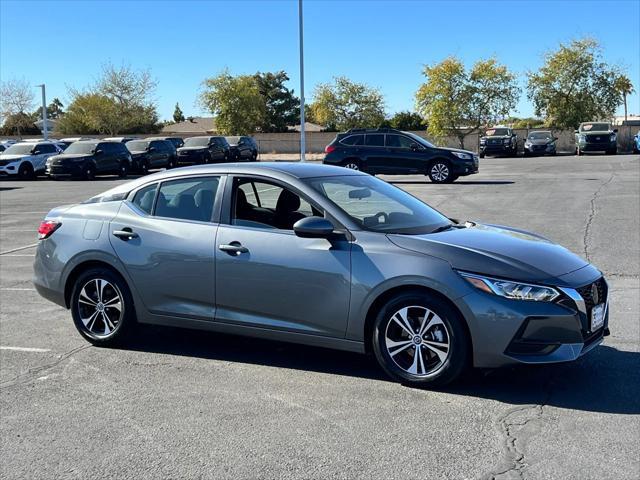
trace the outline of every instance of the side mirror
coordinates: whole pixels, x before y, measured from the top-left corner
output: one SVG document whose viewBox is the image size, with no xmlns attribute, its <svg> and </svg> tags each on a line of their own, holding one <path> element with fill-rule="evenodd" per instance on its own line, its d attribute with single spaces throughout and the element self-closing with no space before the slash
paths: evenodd
<svg viewBox="0 0 640 480">
<path fill-rule="evenodd" d="M 579 130 L 575 130 L 574 133 L 577 134 L 579 133 Z"/>
<path fill-rule="evenodd" d="M 156 148 L 154 147 L 149 147 L 148 150 L 150 152 L 156 151 Z"/>
<path fill-rule="evenodd" d="M 94 155 L 99 155 L 103 154 L 103 150 L 101 149 L 97 149 L 94 153 L 96 154 Z"/>
<path fill-rule="evenodd" d="M 35 149 L 31 151 L 31 154 L 34 155 L 39 155 L 41 153 L 40 150 Z"/>
<path fill-rule="evenodd" d="M 412 143 L 410 149 L 415 152 L 416 151 L 420 150 L 419 149 L 418 145 L 416 143 Z"/>
<path fill-rule="evenodd" d="M 304 238 L 327 238 L 334 232 L 334 227 L 331 222 L 324 218 L 313 216 L 304 218 L 296 222 L 293 226 L 294 233 L 299 237 Z"/>
<path fill-rule="evenodd" d="M 618 129 L 617 128 L 613 130 L 614 133 L 618 133 Z"/>
<path fill-rule="evenodd" d="M 556 141 L 560 138 L 557 137 L 553 137 L 553 140 Z"/>
</svg>

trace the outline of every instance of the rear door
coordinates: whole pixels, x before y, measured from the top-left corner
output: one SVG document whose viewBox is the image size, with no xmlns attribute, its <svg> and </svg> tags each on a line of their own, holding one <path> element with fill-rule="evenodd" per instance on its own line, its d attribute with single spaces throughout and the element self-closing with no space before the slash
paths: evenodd
<svg viewBox="0 0 640 480">
<path fill-rule="evenodd" d="M 165 165 L 168 156 L 165 150 L 164 146 L 164 142 L 160 141 L 151 141 L 149 146 L 154 150 L 150 150 L 149 155 L 150 165 L 153 167 L 160 167 Z"/>
<path fill-rule="evenodd" d="M 371 173 L 385 173 L 390 172 L 394 169 L 390 168 L 385 143 L 385 135 L 377 133 L 365 134 L 364 158 L 365 164 L 364 166 L 365 170 Z"/>
<path fill-rule="evenodd" d="M 52 144 L 46 143 L 38 144 L 36 148 L 38 154 L 33 156 L 33 163 L 34 171 L 40 172 L 45 170 L 46 161 L 49 157 L 58 153 L 58 149 Z"/>
<path fill-rule="evenodd" d="M 124 202 L 118 214 L 110 224 L 110 238 L 112 246 L 133 280 L 134 286 L 148 311 L 153 314 L 213 321 L 215 309 L 215 241 L 218 228 L 217 204 L 224 177 L 213 175 L 185 177 L 151 184 L 138 189 L 129 200 Z"/>
</svg>

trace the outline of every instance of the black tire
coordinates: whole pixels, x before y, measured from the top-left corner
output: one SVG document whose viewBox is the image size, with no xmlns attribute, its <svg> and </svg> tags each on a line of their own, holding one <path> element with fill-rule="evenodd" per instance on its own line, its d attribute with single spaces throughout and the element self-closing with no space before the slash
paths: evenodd
<svg viewBox="0 0 640 480">
<path fill-rule="evenodd" d="M 127 178 L 128 174 L 128 166 L 127 162 L 123 162 L 125 161 L 121 162 L 118 170 L 118 174 L 119 178 Z"/>
<path fill-rule="evenodd" d="M 138 166 L 138 170 L 141 175 L 147 175 L 149 172 L 150 167 L 149 162 L 147 159 L 141 161 Z"/>
<path fill-rule="evenodd" d="M 447 160 L 441 159 L 437 159 L 430 163 L 428 169 L 427 174 L 432 182 L 438 184 L 451 183 L 455 180 L 451 165 Z"/>
<path fill-rule="evenodd" d="M 95 165 L 89 164 L 83 168 L 83 173 L 82 175 L 83 179 L 90 181 L 95 179 L 96 171 Z"/>
<path fill-rule="evenodd" d="M 581 147 L 576 147 L 576 155 L 579 156 L 583 156 L 584 154 L 584 152 L 579 148 Z"/>
<path fill-rule="evenodd" d="M 26 162 L 22 162 L 18 170 L 18 175 L 19 179 L 24 180 L 31 180 L 35 178 L 35 173 L 33 167 L 31 163 L 24 161 Z"/>
<path fill-rule="evenodd" d="M 251 160 L 255 162 L 256 161 L 257 161 L 258 156 L 258 152 L 256 151 L 255 151 L 252 153 Z"/>
<path fill-rule="evenodd" d="M 203 159 L 203 163 L 205 164 L 209 164 L 213 161 L 212 160 L 211 154 L 207 153 L 204 157 Z"/>
<path fill-rule="evenodd" d="M 616 149 L 612 149 L 607 151 L 607 155 L 617 155 L 617 147 Z"/>
<path fill-rule="evenodd" d="M 412 386 L 440 386 L 455 381 L 463 373 L 470 363 L 470 343 L 467 332 L 463 324 L 464 320 L 451 306 L 440 298 L 419 292 L 407 292 L 393 298 L 377 313 L 371 338 L 374 355 L 384 371 L 393 379 Z M 394 356 L 390 353 L 390 348 L 402 347 L 402 344 L 391 347 L 387 346 L 387 336 L 394 330 L 409 337 L 408 349 L 392 351 Z M 410 307 L 407 316 L 415 336 L 410 338 L 406 329 L 402 327 L 392 318 L 406 307 Z M 428 325 L 433 321 L 435 326 L 425 329 L 422 336 L 415 334 L 420 328 L 421 317 L 416 313 L 423 313 L 426 308 L 436 316 L 424 315 Z M 438 346 L 437 351 L 446 356 L 443 360 L 432 348 L 427 347 L 427 342 L 437 342 L 441 345 L 448 343 L 448 349 Z M 419 364 L 415 356 L 416 351 L 422 352 L 422 360 Z M 417 373 L 409 373 L 411 364 L 415 365 Z"/>
<path fill-rule="evenodd" d="M 172 157 L 168 159 L 168 162 L 166 167 L 167 169 L 171 169 L 176 168 L 177 164 L 177 159 L 174 157 Z"/>
<path fill-rule="evenodd" d="M 106 268 L 95 267 L 85 271 L 78 276 L 74 283 L 71 299 L 71 311 L 74 324 L 78 331 L 83 337 L 94 345 L 105 346 L 115 345 L 121 342 L 134 330 L 136 323 L 134 305 L 130 291 L 125 281 L 117 274 Z M 119 295 L 119 302 L 107 301 Z M 120 312 L 114 305 L 120 303 Z M 98 292 L 100 288 L 102 292 L 100 296 Z M 88 302 L 93 302 L 95 306 Z M 105 318 L 109 319 L 108 323 Z"/>
<path fill-rule="evenodd" d="M 349 169 L 359 171 L 364 171 L 362 162 L 359 159 L 355 158 L 348 158 L 343 161 L 341 166 L 342 166 Z"/>
<path fill-rule="evenodd" d="M 485 158 L 485 153 L 480 153 L 479 156 L 479 158 Z"/>
</svg>

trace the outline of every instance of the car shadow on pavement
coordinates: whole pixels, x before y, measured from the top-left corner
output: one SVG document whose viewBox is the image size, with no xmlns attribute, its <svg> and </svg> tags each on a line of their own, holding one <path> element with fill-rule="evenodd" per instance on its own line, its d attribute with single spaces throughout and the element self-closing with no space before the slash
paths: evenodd
<svg viewBox="0 0 640 480">
<path fill-rule="evenodd" d="M 474 369 L 454 385 L 438 389 L 443 393 L 489 399 L 513 405 L 543 404 L 565 409 L 618 414 L 640 414 L 640 352 L 621 351 L 607 346 L 600 346 L 584 357 L 570 363 L 532 366 L 524 365 L 485 371 Z M 144 332 L 122 347 L 131 350 L 275 367 L 356 377 L 381 381 L 390 381 L 371 356 L 347 352 L 240 336 L 167 327 L 143 326 Z"/>
</svg>

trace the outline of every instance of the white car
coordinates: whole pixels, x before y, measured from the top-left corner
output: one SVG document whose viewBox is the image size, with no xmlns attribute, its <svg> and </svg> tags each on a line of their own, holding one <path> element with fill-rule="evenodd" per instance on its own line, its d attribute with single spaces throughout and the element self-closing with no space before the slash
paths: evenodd
<svg viewBox="0 0 640 480">
<path fill-rule="evenodd" d="M 49 141 L 27 141 L 15 143 L 4 151 L 0 153 L 0 176 L 14 176 L 24 179 L 30 179 L 39 174 L 44 174 L 46 162 L 48 158 L 61 152 L 63 150 L 56 144 Z"/>
</svg>

